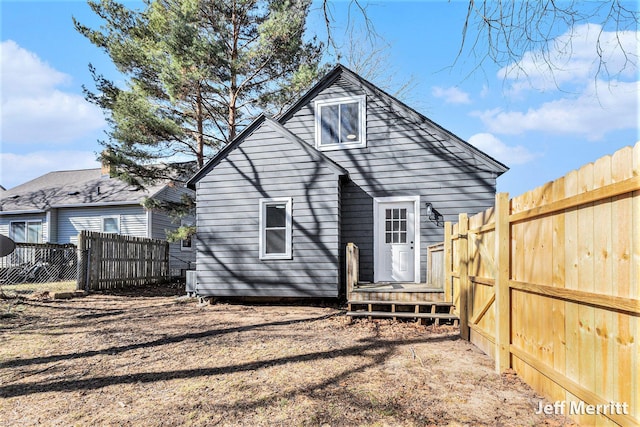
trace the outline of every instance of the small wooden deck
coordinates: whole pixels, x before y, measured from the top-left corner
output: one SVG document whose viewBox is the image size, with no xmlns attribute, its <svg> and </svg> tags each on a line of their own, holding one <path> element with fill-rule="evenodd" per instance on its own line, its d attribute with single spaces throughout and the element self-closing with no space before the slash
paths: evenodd
<svg viewBox="0 0 640 427">
<path fill-rule="evenodd" d="M 363 282 L 348 288 L 348 293 L 347 297 L 348 301 L 360 301 L 369 300 L 382 301 L 421 302 L 439 302 L 444 301 L 444 291 L 425 283 L 421 284 L 411 283 L 373 283 Z"/>
<path fill-rule="evenodd" d="M 445 302 L 445 293 L 442 286 L 434 286 L 428 283 L 408 283 L 386 282 L 379 283 L 359 282 L 358 277 L 358 247 L 350 243 L 347 247 L 347 295 L 348 307 L 347 316 L 354 317 L 404 319 L 415 319 L 419 322 L 429 321 L 439 325 L 441 321 L 457 324 L 459 318 L 454 313 L 454 305 L 450 302 Z"/>
</svg>

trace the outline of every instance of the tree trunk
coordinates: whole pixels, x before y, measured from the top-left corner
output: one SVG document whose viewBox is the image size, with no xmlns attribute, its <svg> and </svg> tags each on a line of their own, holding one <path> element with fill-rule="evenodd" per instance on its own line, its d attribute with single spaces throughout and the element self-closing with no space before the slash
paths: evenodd
<svg viewBox="0 0 640 427">
<path fill-rule="evenodd" d="M 228 122 L 229 130 L 228 141 L 232 141 L 236 135 L 237 106 L 236 106 L 238 93 L 237 76 L 238 44 L 240 33 L 240 26 L 238 22 L 236 10 L 236 3 L 234 0 L 231 21 L 233 30 L 230 56 L 231 60 L 230 86 L 229 93 L 229 107 Z"/>
<path fill-rule="evenodd" d="M 197 133 L 196 137 L 197 145 L 197 149 L 196 156 L 197 160 L 198 168 L 202 168 L 204 164 L 204 144 L 203 125 L 204 117 L 203 115 L 201 86 L 198 82 L 197 88 L 196 111 Z"/>
</svg>

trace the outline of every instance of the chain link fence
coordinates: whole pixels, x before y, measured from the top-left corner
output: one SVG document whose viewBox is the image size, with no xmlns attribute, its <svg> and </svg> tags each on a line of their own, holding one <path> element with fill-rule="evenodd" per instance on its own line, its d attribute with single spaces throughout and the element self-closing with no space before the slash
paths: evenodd
<svg viewBox="0 0 640 427">
<path fill-rule="evenodd" d="M 76 246 L 72 244 L 59 245 L 55 244 L 39 244 L 17 243 L 14 251 L 9 255 L 0 258 L 0 294 L 7 296 L 23 295 L 41 291 L 70 291 L 75 289 L 78 275 L 78 268 Z"/>
</svg>

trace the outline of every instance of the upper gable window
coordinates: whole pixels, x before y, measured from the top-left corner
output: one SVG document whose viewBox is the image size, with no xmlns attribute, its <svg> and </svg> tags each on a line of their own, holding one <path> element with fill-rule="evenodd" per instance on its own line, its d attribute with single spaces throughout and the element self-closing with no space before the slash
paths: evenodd
<svg viewBox="0 0 640 427">
<path fill-rule="evenodd" d="M 316 147 L 321 150 L 330 150 L 366 147 L 365 104 L 366 96 L 358 96 L 318 101 L 315 102 L 316 131 Z"/>
</svg>

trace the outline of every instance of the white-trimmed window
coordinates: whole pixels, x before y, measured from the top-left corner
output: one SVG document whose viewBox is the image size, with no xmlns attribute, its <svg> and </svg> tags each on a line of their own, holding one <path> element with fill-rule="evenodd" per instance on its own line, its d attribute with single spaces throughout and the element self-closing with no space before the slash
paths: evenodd
<svg viewBox="0 0 640 427">
<path fill-rule="evenodd" d="M 260 214 L 259 223 L 260 235 L 259 239 L 260 259 L 291 259 L 292 255 L 292 198 L 266 198 L 260 200 Z"/>
<path fill-rule="evenodd" d="M 102 216 L 102 232 L 107 233 L 111 233 L 120 234 L 120 216 Z"/>
<path fill-rule="evenodd" d="M 315 102 L 316 134 L 316 147 L 320 150 L 333 150 L 366 147 L 366 96 L 359 96 L 317 101 Z"/>
<path fill-rule="evenodd" d="M 43 243 L 42 228 L 42 221 L 15 221 L 10 223 L 10 236 L 15 242 L 24 243 Z"/>
</svg>

